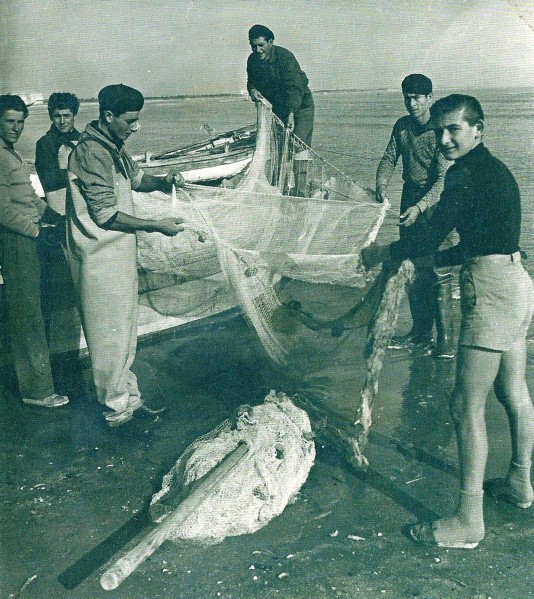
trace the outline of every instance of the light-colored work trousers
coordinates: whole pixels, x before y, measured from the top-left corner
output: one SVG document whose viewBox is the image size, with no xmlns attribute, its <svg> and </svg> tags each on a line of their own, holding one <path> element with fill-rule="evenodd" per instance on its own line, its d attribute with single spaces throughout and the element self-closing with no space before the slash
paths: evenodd
<svg viewBox="0 0 534 599">
<path fill-rule="evenodd" d="M 136 409 L 142 405 L 136 377 L 130 369 L 135 357 L 137 342 L 138 288 L 135 234 L 106 230 L 98 226 L 88 213 L 87 205 L 76 183 L 74 175 L 69 172 L 69 187 L 67 195 L 67 253 L 70 267 L 79 302 L 82 324 L 88 347 L 98 400 L 116 412 L 122 412 L 129 408 Z M 114 175 L 118 210 L 133 215 L 133 204 L 130 180 L 117 171 Z"/>
</svg>

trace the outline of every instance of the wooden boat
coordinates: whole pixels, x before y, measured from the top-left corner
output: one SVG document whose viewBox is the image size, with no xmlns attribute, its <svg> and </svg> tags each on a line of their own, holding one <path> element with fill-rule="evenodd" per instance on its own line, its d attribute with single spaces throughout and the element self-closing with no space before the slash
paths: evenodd
<svg viewBox="0 0 534 599">
<path fill-rule="evenodd" d="M 177 277 L 139 271 L 139 293 L 138 338 L 149 337 L 155 334 L 174 330 L 177 326 L 184 329 L 207 325 L 213 322 L 219 322 L 235 317 L 240 311 L 236 297 L 217 292 L 225 279 L 223 274 L 216 274 L 203 280 L 184 283 Z M 87 355 L 87 345 L 82 331 L 76 300 L 67 265 L 59 252 L 56 260 L 52 260 L 49 267 L 47 286 L 52 298 L 52 308 L 49 345 L 51 354 L 61 354 L 77 350 L 82 355 Z M 12 361 L 6 324 L 6 304 L 5 291 L 0 267 L 0 368 Z M 183 304 L 183 313 L 166 313 L 158 309 L 160 305 L 169 303 L 169 297 L 180 299 L 178 304 Z M 37 175 L 33 174 L 29 177 L 37 195 L 44 198 L 44 191 Z M 203 302 L 199 305 L 191 306 L 190 296 L 198 297 L 198 286 L 202 291 Z"/>
<path fill-rule="evenodd" d="M 188 183 L 202 183 L 213 184 L 235 176 L 242 172 L 251 161 L 254 152 L 256 137 L 256 125 L 252 125 L 210 137 L 207 140 L 186 146 L 154 154 L 148 152 L 132 156 L 146 172 L 155 175 L 163 175 L 171 169 L 175 169 L 180 171 Z"/>
<path fill-rule="evenodd" d="M 218 215 L 217 227 L 229 235 L 233 234 L 244 255 L 252 252 L 261 263 L 271 264 L 275 275 L 265 284 L 267 291 L 256 296 L 270 298 L 270 286 L 281 276 L 295 276 L 295 267 L 316 281 L 315 269 L 307 270 L 307 262 L 293 257 L 303 255 L 321 234 L 320 249 L 330 246 L 330 236 L 339 234 L 340 226 L 345 231 L 350 220 L 350 233 L 342 234 L 343 252 L 350 267 L 338 270 L 354 273 L 358 254 L 344 249 L 353 247 L 353 226 L 359 225 L 369 237 L 375 236 L 385 213 L 370 198 L 369 193 L 313 153 L 306 151 L 306 159 L 302 160 L 301 142 L 295 138 L 292 152 L 272 154 L 271 141 L 290 140 L 282 124 L 275 123 L 271 112 L 260 106 L 258 136 L 254 128 L 248 127 L 212 138 L 202 143 L 161 153 L 153 158 L 169 164 L 183 158 L 203 158 L 250 150 L 252 162 L 239 186 L 239 198 L 235 200 L 232 190 L 197 188 L 195 194 Z M 223 255 L 222 267 L 216 233 L 207 244 L 192 229 L 175 241 L 164 236 L 144 241 L 141 232 L 138 239 L 139 263 L 139 337 L 224 314 L 237 314 L 244 299 L 239 289 L 246 289 L 249 309 L 256 309 L 249 299 L 256 292 L 255 267 L 240 270 L 242 264 L 248 265 L 247 259 L 229 251 Z M 54 353 L 86 348 L 67 267 L 58 251 L 58 259 L 50 267 L 46 286 L 53 298 L 50 347 Z M 140 199 L 137 208 L 142 218 L 153 218 L 167 214 L 172 207 L 166 194 Z M 184 189 L 184 218 L 194 224 L 200 219 L 212 233 L 209 223 L 203 221 L 201 210 Z M 302 173 L 305 184 L 309 174 L 309 185 L 302 185 L 305 195 L 296 196 L 292 203 L 280 202 L 277 198 L 298 189 Z M 238 280 L 239 287 L 233 284 L 224 267 L 229 260 Z M 318 210 L 300 209 L 309 196 L 321 206 Z M 265 240 L 273 240 L 274 251 L 253 249 Z M 5 332 L 0 325 L 0 357 L 5 346 Z M 335 218 L 328 218 L 328 228 L 321 227 L 326 211 L 331 211 Z M 325 200 L 351 198 L 346 206 Z M 281 164 L 290 155 L 295 158 L 288 168 Z M 2 297 L 0 293 L 0 324 L 3 319 Z M 31 178 L 40 196 L 43 190 L 37 188 L 38 178 Z M 280 346 L 275 340 L 268 348 L 277 350 Z M 262 290 L 263 279 L 258 277 L 258 289 Z M 297 237 L 292 223 L 302 232 Z M 342 273 L 338 286 L 346 283 Z M 245 279 L 251 278 L 251 286 L 247 287 Z M 242 215 L 246 205 L 247 219 Z M 273 196 L 267 203 L 265 195 Z"/>
</svg>

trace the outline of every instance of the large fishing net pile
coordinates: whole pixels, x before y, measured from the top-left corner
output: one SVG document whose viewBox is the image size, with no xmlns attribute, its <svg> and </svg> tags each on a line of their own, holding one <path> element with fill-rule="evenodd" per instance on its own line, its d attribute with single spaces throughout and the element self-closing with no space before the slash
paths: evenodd
<svg viewBox="0 0 534 599">
<path fill-rule="evenodd" d="M 189 185 L 177 191 L 176 202 L 164 194 L 135 194 L 136 214 L 148 218 L 178 215 L 186 220 L 189 229 L 174 238 L 144 233 L 138 233 L 139 266 L 150 289 L 150 278 L 169 278 L 174 285 L 153 284 L 154 291 L 144 294 L 144 301 L 161 314 L 205 316 L 237 303 L 255 330 L 265 350 L 301 395 L 343 414 L 354 424 L 353 454 L 358 464 L 366 465 L 360 448 L 371 422 L 370 409 L 375 393 L 384 350 L 395 323 L 398 304 L 408 274 L 406 265 L 367 272 L 361 266 L 359 251 L 374 240 L 385 216 L 388 205 L 376 203 L 372 192 L 361 187 L 323 159 L 289 132 L 265 104 L 258 106 L 258 133 L 254 157 L 245 175 L 235 188 L 213 188 Z"/>
<path fill-rule="evenodd" d="M 259 406 L 241 406 L 234 421 L 227 420 L 189 446 L 163 480 L 162 490 L 153 496 L 150 507 L 151 519 L 160 523 L 177 506 L 194 483 L 208 473 L 241 444 L 246 444 L 248 451 L 225 476 L 198 500 L 196 509 L 173 530 L 170 539 L 190 539 L 210 544 L 228 537 L 254 532 L 281 513 L 289 502 L 294 498 L 306 480 L 315 458 L 315 451 L 310 422 L 306 412 L 299 408 L 285 395 L 271 392 Z"/>
</svg>

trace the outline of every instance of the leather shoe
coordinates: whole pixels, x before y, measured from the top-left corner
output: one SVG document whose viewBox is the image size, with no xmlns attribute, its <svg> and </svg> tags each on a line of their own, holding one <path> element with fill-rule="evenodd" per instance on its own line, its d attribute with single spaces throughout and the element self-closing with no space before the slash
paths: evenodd
<svg viewBox="0 0 534 599">
<path fill-rule="evenodd" d="M 163 406 L 159 408 L 152 408 L 145 403 L 136 409 L 133 413 L 134 418 L 142 419 L 157 420 L 161 416 L 168 411 L 168 406 Z"/>
</svg>

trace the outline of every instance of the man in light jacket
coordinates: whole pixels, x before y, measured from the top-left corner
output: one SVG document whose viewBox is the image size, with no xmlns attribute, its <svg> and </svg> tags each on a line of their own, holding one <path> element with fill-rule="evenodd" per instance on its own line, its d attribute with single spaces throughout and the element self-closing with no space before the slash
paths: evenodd
<svg viewBox="0 0 534 599">
<path fill-rule="evenodd" d="M 0 261 L 5 287 L 7 306 L 7 316 L 14 367 L 23 403 L 50 408 L 66 405 L 69 401 L 68 397 L 55 393 L 40 297 L 41 283 L 41 268 L 38 250 L 38 240 L 46 228 L 60 225 L 62 218 L 36 195 L 31 184 L 29 168 L 14 146 L 22 133 L 29 112 L 22 99 L 15 95 L 1 95 L 0 100 Z"/>
<path fill-rule="evenodd" d="M 158 232 L 172 237 L 183 230 L 182 219 L 176 217 L 153 220 L 136 218 L 134 211 L 132 189 L 144 192 L 159 190 L 170 194 L 173 184 L 182 186 L 185 182 L 180 174 L 170 173 L 161 179 L 144 173 L 125 150 L 124 143 L 132 133 L 138 130 L 140 113 L 144 103 L 143 95 L 137 90 L 122 84 L 105 86 L 99 93 L 99 119 L 88 124 L 69 160 L 69 184 L 67 196 L 67 254 L 79 302 L 83 328 L 89 351 L 98 399 L 109 409 L 103 415 L 110 426 L 117 426 L 129 421 L 135 414 L 157 414 L 158 410 L 152 410 L 143 404 L 135 375 L 130 369 L 136 354 L 138 298 L 136 231 Z"/>
</svg>

